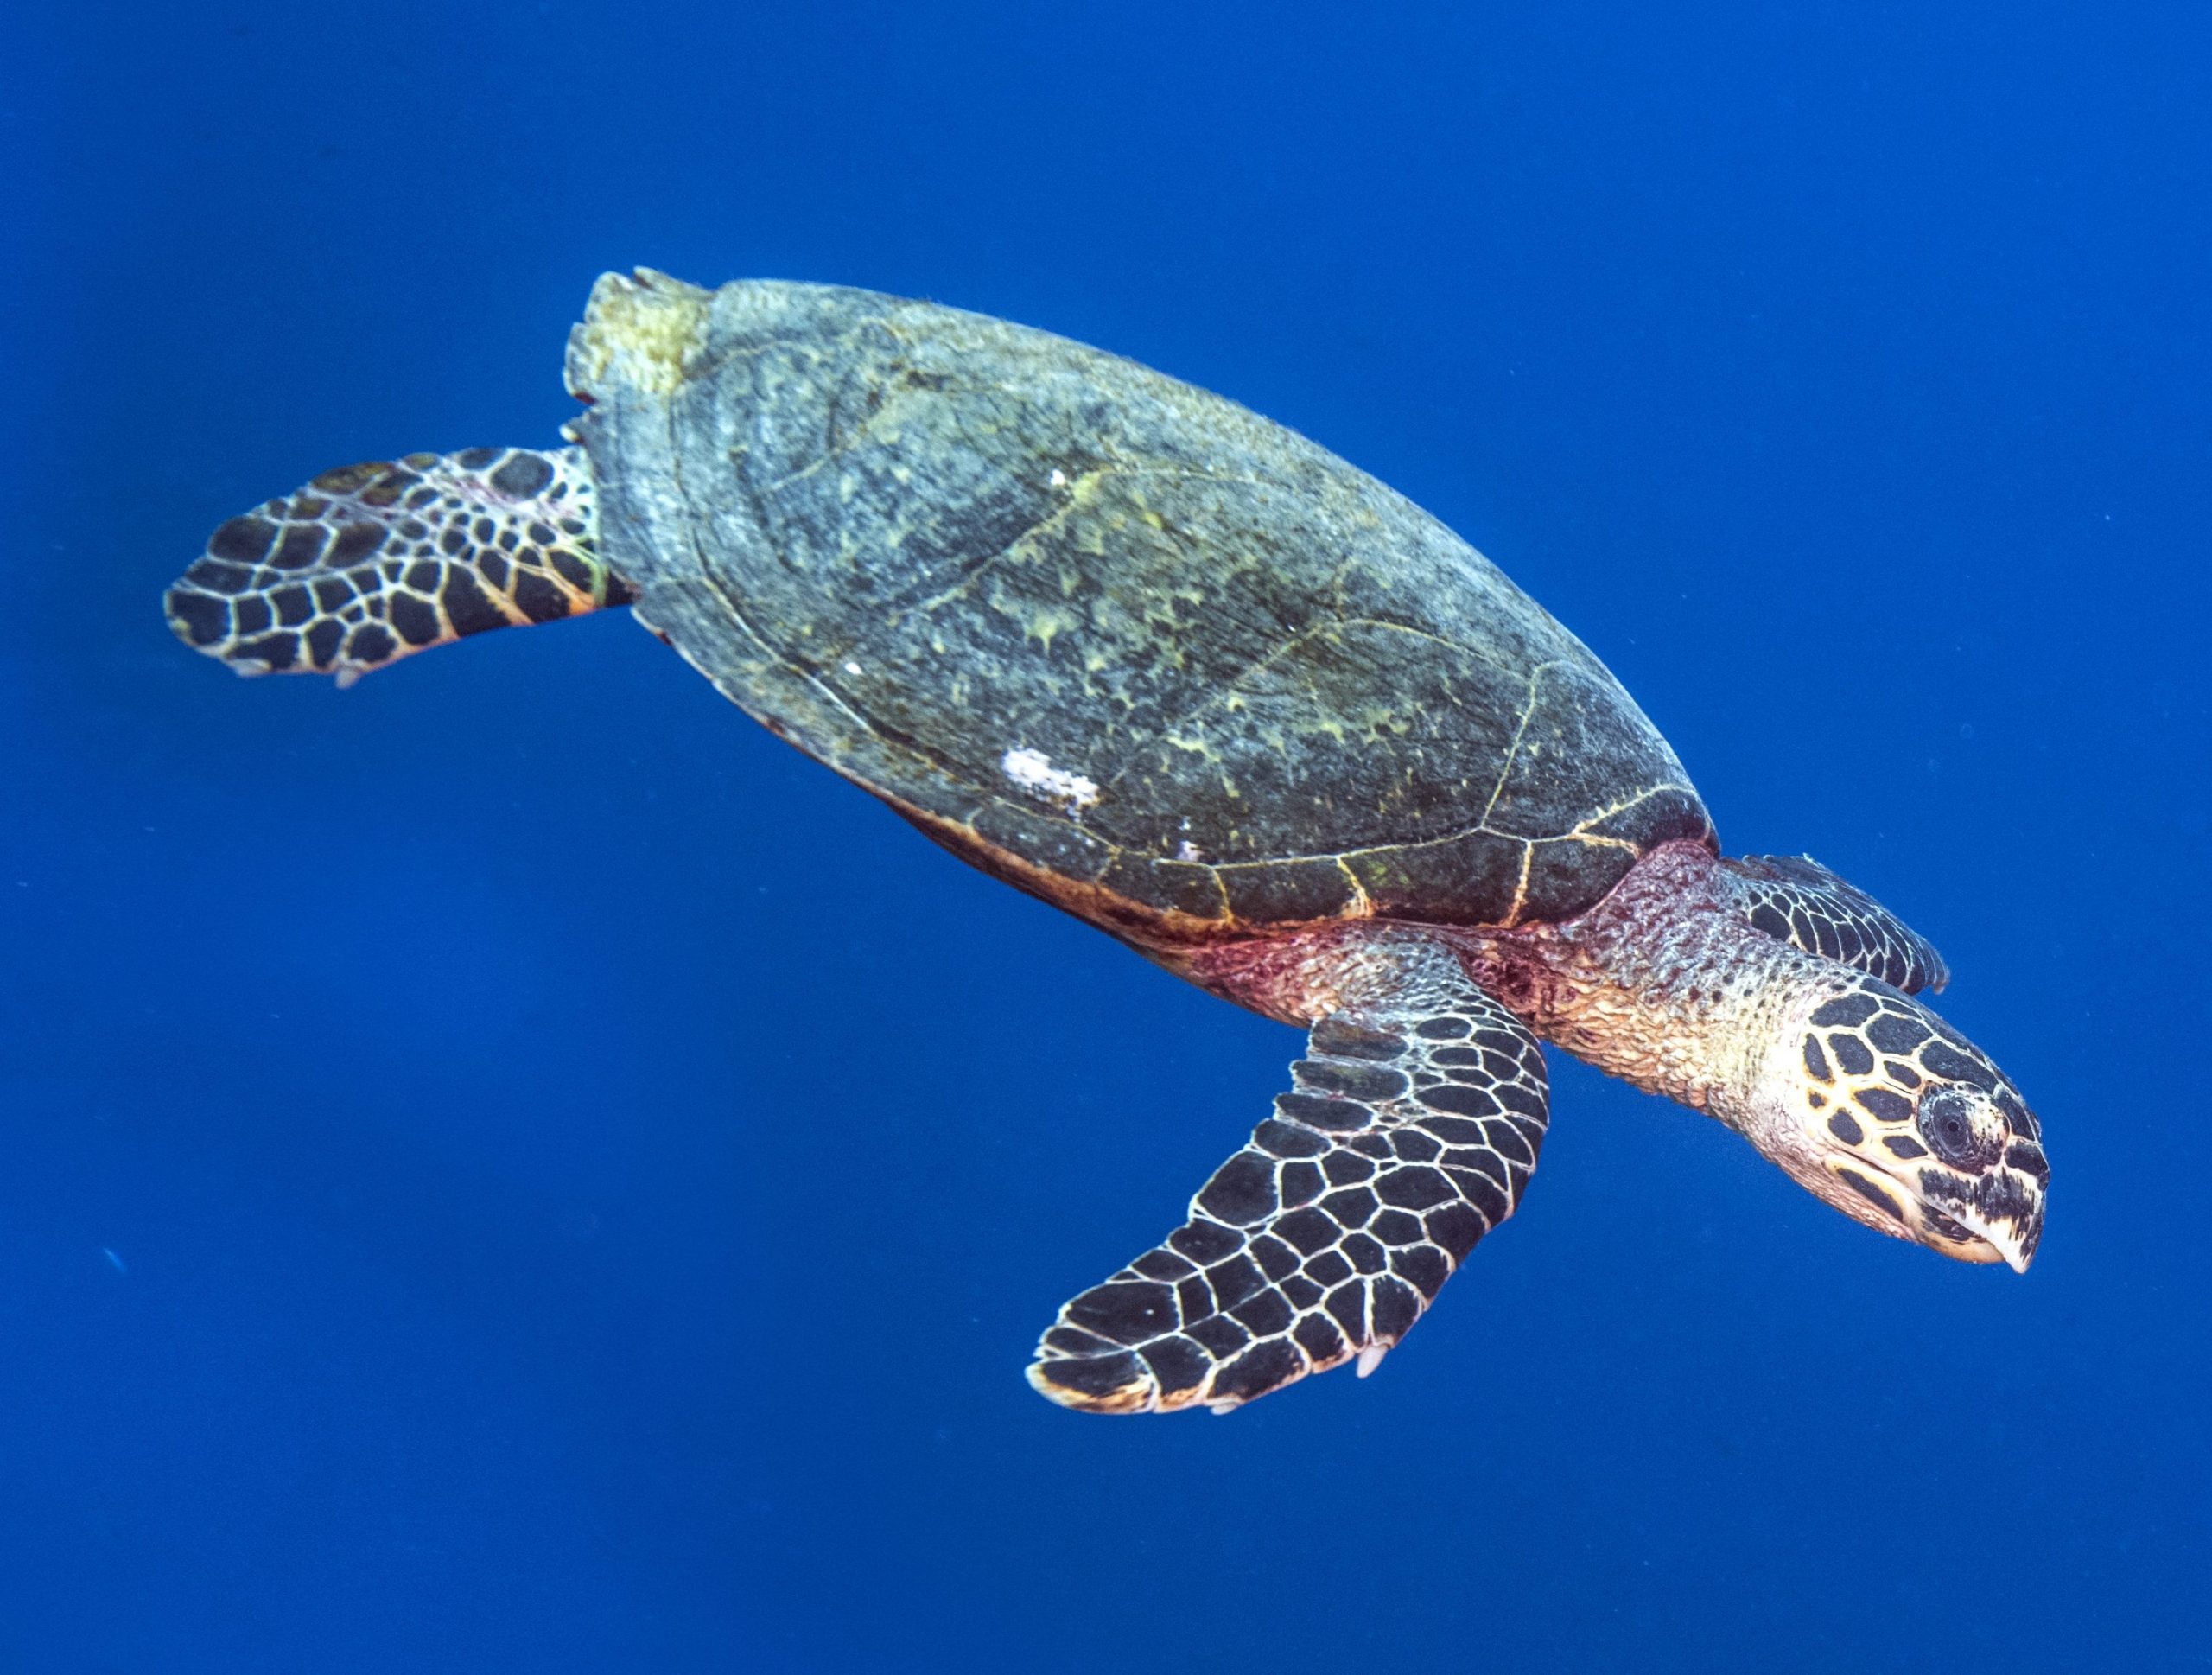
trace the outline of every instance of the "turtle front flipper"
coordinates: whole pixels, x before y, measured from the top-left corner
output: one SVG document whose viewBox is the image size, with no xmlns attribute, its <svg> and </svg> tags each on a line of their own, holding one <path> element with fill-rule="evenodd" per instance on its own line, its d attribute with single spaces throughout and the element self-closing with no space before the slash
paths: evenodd
<svg viewBox="0 0 2212 1675">
<path fill-rule="evenodd" d="M 1536 1162 L 1548 1118 L 1547 1073 L 1536 1038 L 1439 952 L 1427 977 L 1394 1002 L 1339 1011 L 1313 1026 L 1306 1058 L 1292 1067 L 1296 1091 L 1277 1097 L 1274 1114 L 1196 1195 L 1184 1226 L 1120 1272 L 1065 1304 L 1027 1374 L 1039 1392 L 1066 1407 L 1117 1413 L 1173 1411 L 1203 1404 L 1219 1412 L 1355 1358 L 1363 1376 L 1408 1332 L 1479 1239 L 1511 1214 Z"/>
<path fill-rule="evenodd" d="M 1808 857 L 1745 857 L 1720 862 L 1720 876 L 1732 883 L 1742 909 L 1759 930 L 1805 952 L 1829 959 L 1888 983 L 1907 993 L 1943 990 L 1950 974 L 1936 948 L 1879 903 Z"/>
<path fill-rule="evenodd" d="M 595 520 L 590 467 L 581 448 L 550 450 L 484 449 L 359 464 L 325 473 L 296 493 L 225 522 L 164 600 L 168 622 L 181 640 L 247 675 L 281 672 L 334 674 L 341 686 L 410 653 L 489 629 L 551 621 L 631 602 L 632 591 L 594 554 Z"/>
</svg>

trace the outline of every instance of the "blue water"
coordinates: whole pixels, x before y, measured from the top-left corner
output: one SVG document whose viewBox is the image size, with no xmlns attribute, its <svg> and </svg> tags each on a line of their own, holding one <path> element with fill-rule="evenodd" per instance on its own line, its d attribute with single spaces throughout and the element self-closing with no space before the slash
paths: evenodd
<svg viewBox="0 0 2212 1675">
<path fill-rule="evenodd" d="M 26 6 L 0 11 L 0 1670 L 54 1672 L 1772 1670 L 2186 1670 L 2212 1664 L 2206 972 L 2212 384 L 2205 292 L 2212 25 L 2190 7 L 1293 8 L 586 4 L 231 4 Z M 1318 1379 L 1224 1420 L 1095 1420 L 1039 1401 L 1020 1370 L 1057 1304 L 1154 1240 L 1262 1112 L 1298 1043 L 938 854 L 867 798 L 771 739 L 618 614 L 427 656 L 359 686 L 235 680 L 170 640 L 156 598 L 217 520 L 342 462 L 556 436 L 563 336 L 598 271 L 645 263 L 702 282 L 765 275 L 849 282 L 1001 314 L 1127 353 L 1287 421 L 1414 495 L 1474 540 L 1604 656 L 1673 740 L 1736 850 L 1812 850 L 1935 938 L 1959 976 L 1942 1009 L 2009 1069 L 2043 1113 L 2056 1172 L 2043 1255 L 2024 1279 L 1878 1239 L 1820 1206 L 1715 1124 L 1557 1059 L 1553 1135 L 1528 1202 L 1375 1379 Z"/>
</svg>

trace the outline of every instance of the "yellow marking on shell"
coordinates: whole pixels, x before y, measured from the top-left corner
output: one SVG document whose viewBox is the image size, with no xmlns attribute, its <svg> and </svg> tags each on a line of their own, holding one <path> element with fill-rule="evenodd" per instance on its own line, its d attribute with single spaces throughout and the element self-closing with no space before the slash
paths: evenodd
<svg viewBox="0 0 2212 1675">
<path fill-rule="evenodd" d="M 1352 891 L 1352 902 L 1338 914 L 1339 918 L 1370 918 L 1375 912 L 1373 901 L 1366 887 L 1341 855 L 1334 858 L 1338 868 L 1350 884 Z"/>
<path fill-rule="evenodd" d="M 1528 674 L 1526 700 L 1516 720 L 1514 734 L 1509 743 L 1495 784 L 1485 804 L 1479 824 L 1485 824 L 1495 811 L 1520 754 L 1524 736 L 1536 709 L 1540 683 L 1545 672 L 1557 665 L 1545 661 L 1535 666 Z"/>
<path fill-rule="evenodd" d="M 1564 837 L 1570 838 L 1589 847 L 1615 847 L 1634 850 L 1637 847 L 1626 840 L 1591 831 L 1587 828 L 1615 817 L 1653 797 L 1669 791 L 1680 791 L 1694 797 L 1694 789 L 1685 783 L 1669 781 L 1640 791 L 1616 804 L 1599 810 L 1581 820 Z"/>
<path fill-rule="evenodd" d="M 1522 860 L 1514 896 L 1505 917 L 1505 922 L 1508 927 L 1519 925 L 1524 909 L 1532 874 L 1535 844 L 1524 843 L 1522 852 Z"/>
<path fill-rule="evenodd" d="M 1031 612 L 1024 628 L 1025 638 L 1037 640 L 1048 654 L 1053 640 L 1059 634 L 1081 627 L 1080 619 L 1069 613 L 1047 609 L 1038 609 Z"/>
<path fill-rule="evenodd" d="M 571 393 L 587 399 L 610 380 L 655 394 L 666 395 L 683 383 L 690 355 L 704 337 L 711 294 L 652 270 L 639 268 L 632 277 L 613 273 L 603 274 L 594 288 L 583 321 L 572 338 L 569 366 Z"/>
<path fill-rule="evenodd" d="M 837 489 L 841 500 L 849 500 L 857 490 L 858 478 L 842 468 L 842 462 L 857 449 L 876 440 L 894 447 L 901 437 L 896 410 L 901 402 L 911 398 L 912 392 L 893 386 L 875 392 L 882 404 L 834 445 L 806 464 L 765 486 L 760 492 L 769 497 L 791 485 L 823 473 L 833 465 L 841 467 Z M 902 485 L 911 481 L 912 473 L 902 464 L 893 464 L 890 474 Z M 841 545 L 850 538 L 841 535 Z"/>
</svg>

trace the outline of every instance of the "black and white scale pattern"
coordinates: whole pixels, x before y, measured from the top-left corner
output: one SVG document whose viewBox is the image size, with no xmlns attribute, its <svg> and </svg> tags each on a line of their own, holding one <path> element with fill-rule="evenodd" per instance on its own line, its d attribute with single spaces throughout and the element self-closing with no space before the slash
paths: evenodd
<svg viewBox="0 0 2212 1675">
<path fill-rule="evenodd" d="M 1028 1374 L 1040 1392 L 1066 1406 L 1114 1413 L 1233 1407 L 1308 1375 L 1396 1345 L 1478 1241 L 1512 1213 L 1535 1164 L 1548 1118 L 1547 1074 L 1536 1038 L 1451 965 L 1448 975 L 1409 987 L 1396 1004 L 1338 1013 L 1313 1028 L 1306 1058 L 1291 1067 L 1296 1091 L 1278 1096 L 1274 1113 L 1193 1198 L 1187 1222 L 1124 1270 L 1065 1304 Z"/>
<path fill-rule="evenodd" d="M 1866 1169 L 1832 1164 L 1838 1178 L 1899 1228 L 1914 1226 L 1961 1245 L 1974 1237 L 1956 1213 L 2012 1227 L 2025 1255 L 2032 1256 L 2039 1238 L 2049 1170 L 2037 1119 L 2010 1080 L 1971 1042 L 1923 1006 L 1884 983 L 1866 982 L 1827 1001 L 1813 1012 L 1801 1047 L 1809 1102 L 1836 1142 L 1867 1162 Z M 1891 1184 L 1901 1175 L 1912 1178 L 1919 1203 L 1909 1203 Z"/>
<path fill-rule="evenodd" d="M 181 639 L 246 674 L 286 672 L 334 674 L 341 684 L 418 650 L 493 628 L 542 622 L 630 601 L 630 589 L 593 557 L 594 511 L 590 471 L 580 449 L 553 450 L 478 449 L 448 456 L 423 454 L 343 468 L 319 476 L 301 490 L 224 523 L 165 599 L 168 619 Z"/>
<path fill-rule="evenodd" d="M 1744 910 L 1761 932 L 1807 952 L 1832 959 L 1886 982 L 1908 994 L 1928 989 L 1940 991 L 1948 983 L 1948 969 L 1935 947 L 1872 898 L 1808 857 L 1749 856 L 1721 863 L 1735 876 Z"/>
</svg>

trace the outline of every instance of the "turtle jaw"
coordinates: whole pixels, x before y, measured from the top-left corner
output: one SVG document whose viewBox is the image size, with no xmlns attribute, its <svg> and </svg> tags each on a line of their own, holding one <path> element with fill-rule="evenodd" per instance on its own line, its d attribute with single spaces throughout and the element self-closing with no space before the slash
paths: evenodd
<svg viewBox="0 0 2212 1675">
<path fill-rule="evenodd" d="M 2029 1175 L 2003 1165 L 1979 1176 L 1933 1167 L 1914 1170 L 1885 1166 L 1860 1154 L 1841 1154 L 1824 1160 L 1834 1188 L 1817 1194 L 1866 1226 L 1914 1241 L 1955 1260 L 1978 1264 L 2005 1264 L 2016 1273 L 2025 1274 L 2040 1241 L 2044 1208 L 2043 1187 Z"/>
<path fill-rule="evenodd" d="M 1981 1230 L 1983 1245 L 1993 1250 L 2014 1272 L 2024 1275 L 2032 1258 L 2034 1246 L 2040 1233 L 2039 1216 L 2035 1225 L 2024 1234 L 2018 1228 L 1993 1226 Z"/>
<path fill-rule="evenodd" d="M 2039 1245 L 2044 1219 L 2045 1196 L 2042 1180 L 2008 1160 L 1979 1174 L 1967 1175 L 1947 1169 L 1924 1168 L 1918 1172 L 1916 1196 L 1923 1221 L 1963 1227 L 1972 1237 L 1972 1251 L 1956 1247 L 1965 1243 L 1923 1231 L 1922 1242 L 1959 1259 L 1987 1263 L 2002 1260 L 2017 1273 L 2025 1274 Z"/>
</svg>

